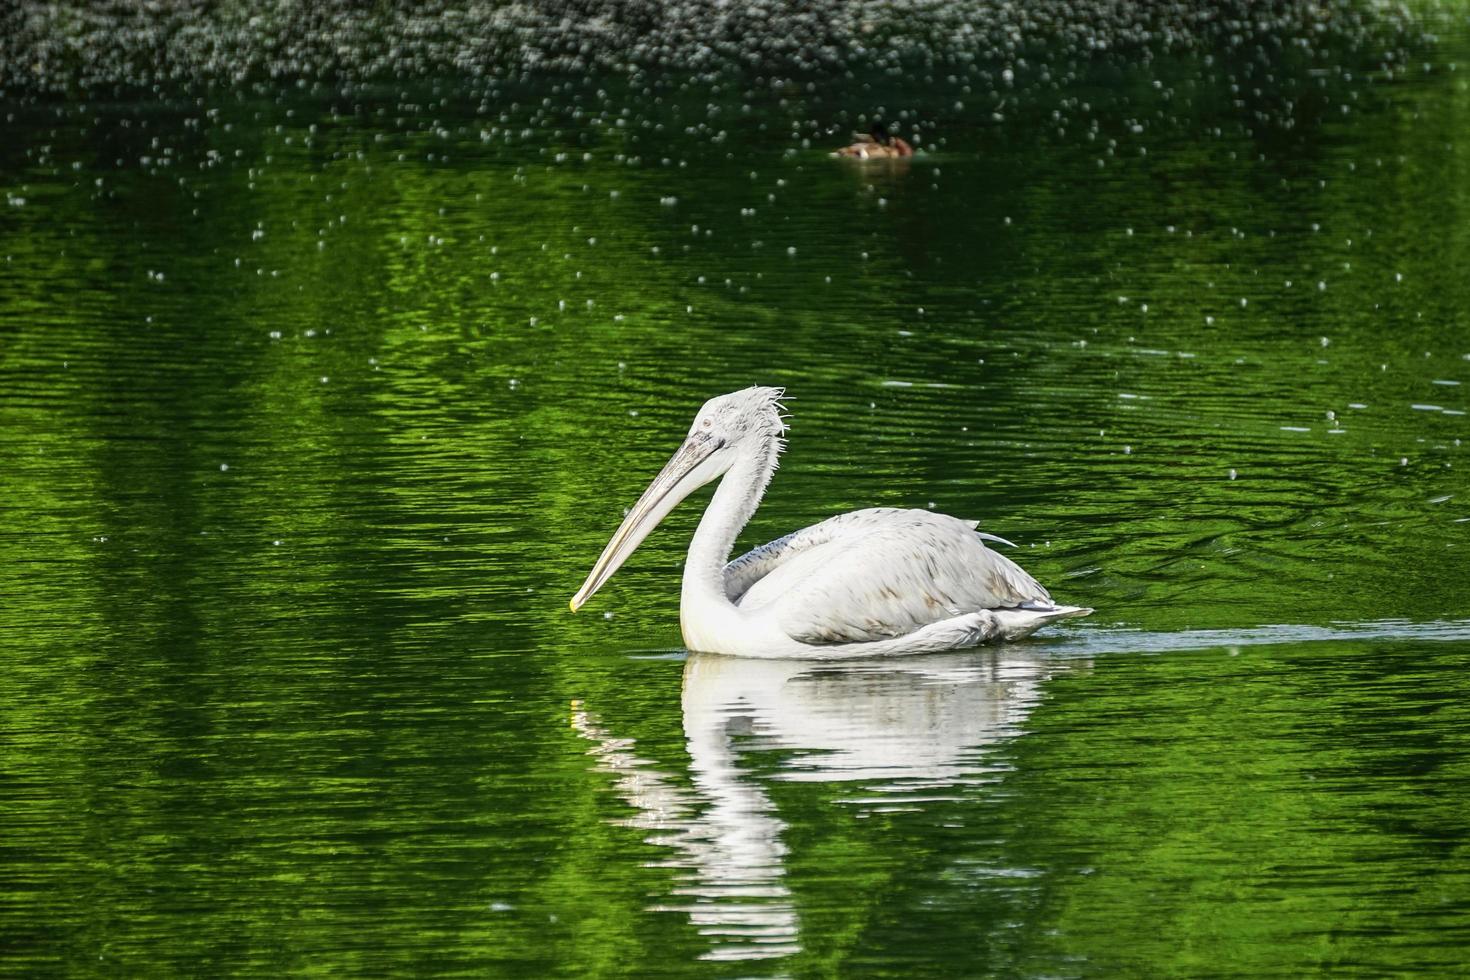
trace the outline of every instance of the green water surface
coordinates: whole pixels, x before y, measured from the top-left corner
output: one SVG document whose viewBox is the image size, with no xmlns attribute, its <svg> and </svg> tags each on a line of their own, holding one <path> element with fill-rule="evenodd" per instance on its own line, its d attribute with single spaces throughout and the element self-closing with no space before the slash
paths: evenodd
<svg viewBox="0 0 1470 980">
<path fill-rule="evenodd" d="M 1055 76 L 1020 67 L 1011 90 L 960 78 L 614 79 L 192 90 L 0 104 L 0 970 L 15 976 L 1455 976 L 1470 954 L 1470 232 L 1470 52 L 1450 38 L 1410 65 L 1342 64 L 1298 53 L 1083 63 Z M 753 383 L 787 386 L 792 423 L 787 458 L 743 541 L 754 544 L 861 505 L 928 507 L 982 521 L 1060 599 L 1098 612 L 1010 647 L 883 663 L 743 662 L 683 651 L 678 630 L 679 565 L 705 495 L 682 507 L 580 615 L 565 606 L 603 544 L 706 397 Z M 899 165 L 860 166 L 826 156 L 867 113 L 921 124 L 922 155 Z"/>
</svg>

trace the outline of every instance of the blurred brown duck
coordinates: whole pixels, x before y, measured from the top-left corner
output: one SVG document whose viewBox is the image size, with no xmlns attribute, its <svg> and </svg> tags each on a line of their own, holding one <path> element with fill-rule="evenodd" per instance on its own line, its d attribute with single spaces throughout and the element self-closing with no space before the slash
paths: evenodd
<svg viewBox="0 0 1470 980">
<path fill-rule="evenodd" d="M 868 133 L 853 133 L 854 143 L 834 151 L 834 155 L 862 159 L 884 159 L 913 157 L 914 148 L 906 141 L 900 137 L 892 135 L 881 122 L 875 122 Z"/>
</svg>

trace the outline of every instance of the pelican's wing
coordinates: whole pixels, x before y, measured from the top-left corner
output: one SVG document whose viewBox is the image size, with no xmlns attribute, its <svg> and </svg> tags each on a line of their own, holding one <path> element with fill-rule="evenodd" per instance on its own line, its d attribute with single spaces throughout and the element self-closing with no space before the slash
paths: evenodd
<svg viewBox="0 0 1470 980">
<path fill-rule="evenodd" d="M 796 641 L 813 644 L 862 642 L 905 635 L 937 621 L 986 609 L 1053 606 L 1049 593 L 1010 559 L 988 548 L 970 523 L 926 511 L 874 509 L 847 514 L 793 535 L 812 534 L 813 542 L 799 549 L 787 545 L 778 561 L 746 589 L 738 602 L 742 609 L 762 610 Z M 825 538 L 815 542 L 818 530 Z"/>
<path fill-rule="evenodd" d="M 794 532 L 753 550 L 726 564 L 724 578 L 727 597 L 736 604 L 752 586 L 793 556 L 832 540 L 834 534 L 842 533 L 838 522 L 851 515 L 843 515 Z"/>
</svg>

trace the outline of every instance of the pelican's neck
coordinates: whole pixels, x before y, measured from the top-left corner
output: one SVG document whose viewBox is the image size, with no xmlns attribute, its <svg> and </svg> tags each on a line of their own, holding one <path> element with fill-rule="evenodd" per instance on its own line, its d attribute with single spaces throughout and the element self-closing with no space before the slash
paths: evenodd
<svg viewBox="0 0 1470 980">
<path fill-rule="evenodd" d="M 781 441 L 772 435 L 743 452 L 721 480 L 699 524 L 690 546 L 683 576 L 681 611 L 686 625 L 695 610 L 736 610 L 725 592 L 724 571 L 738 534 L 754 514 L 777 466 Z"/>
</svg>

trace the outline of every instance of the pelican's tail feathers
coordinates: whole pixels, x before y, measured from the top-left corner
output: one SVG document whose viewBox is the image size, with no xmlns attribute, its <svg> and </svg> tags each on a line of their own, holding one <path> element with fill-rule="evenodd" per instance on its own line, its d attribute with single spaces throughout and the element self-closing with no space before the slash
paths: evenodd
<svg viewBox="0 0 1470 980">
<path fill-rule="evenodd" d="M 1045 606 L 1038 604 L 1008 609 L 990 610 L 999 627 L 997 634 L 999 639 L 1012 640 L 1024 638 L 1050 623 L 1065 619 L 1087 616 L 1093 612 L 1093 608 L 1070 606 Z"/>
<path fill-rule="evenodd" d="M 1002 537 L 986 532 L 980 531 L 978 528 L 979 521 L 966 519 L 962 521 L 973 529 L 982 540 L 999 543 L 1012 547 L 1017 547 L 1014 543 Z"/>
<path fill-rule="evenodd" d="M 1013 548 L 1017 546 L 1012 542 L 1000 536 L 976 530 L 976 533 L 982 540 L 999 543 Z"/>
</svg>

